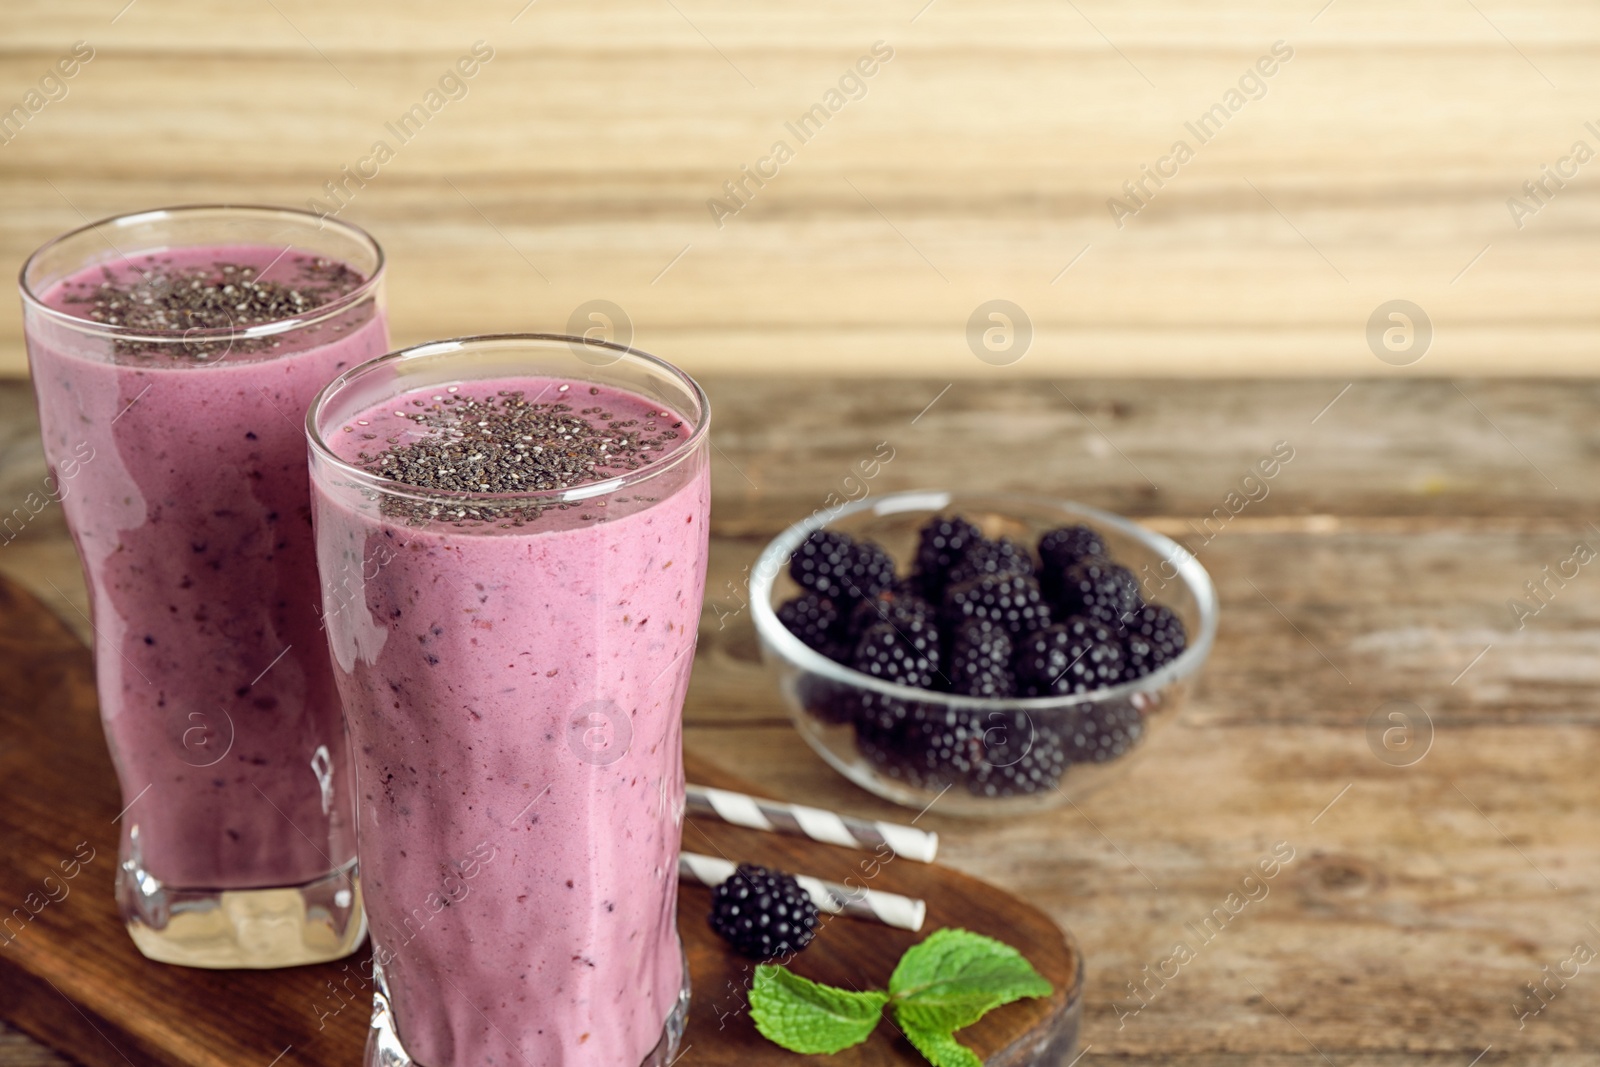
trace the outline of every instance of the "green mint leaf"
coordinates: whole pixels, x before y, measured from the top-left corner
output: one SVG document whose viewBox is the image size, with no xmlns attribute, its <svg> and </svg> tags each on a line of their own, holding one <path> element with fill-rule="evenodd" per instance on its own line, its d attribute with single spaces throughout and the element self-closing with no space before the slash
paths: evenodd
<svg viewBox="0 0 1600 1067">
<path fill-rule="evenodd" d="M 908 1040 L 933 1067 L 983 1067 L 982 1061 L 972 1050 L 956 1041 L 951 1034 L 925 1031 L 905 1026 L 903 1032 Z"/>
<path fill-rule="evenodd" d="M 763 964 L 757 967 L 749 997 L 752 1018 L 760 1034 L 779 1045 L 797 1053 L 833 1053 L 865 1041 L 876 1026 L 890 995 L 880 990 L 857 992 L 812 982 L 778 966 Z"/>
<path fill-rule="evenodd" d="M 916 1030 L 928 1035 L 949 1034 L 975 1022 L 991 1009 L 1024 998 L 1046 996 L 1054 989 L 1017 950 L 999 941 L 961 929 L 941 929 L 907 951 L 895 969 L 889 983 L 896 1018 L 907 1031 Z"/>
</svg>

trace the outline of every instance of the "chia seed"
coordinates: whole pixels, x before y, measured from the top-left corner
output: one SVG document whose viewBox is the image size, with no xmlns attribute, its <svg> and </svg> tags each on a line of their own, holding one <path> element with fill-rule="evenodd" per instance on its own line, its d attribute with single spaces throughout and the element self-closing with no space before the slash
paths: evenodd
<svg viewBox="0 0 1600 1067">
<path fill-rule="evenodd" d="M 503 390 L 482 399 L 453 393 L 431 402 L 414 401 L 420 410 L 394 412 L 423 431 L 421 438 L 399 443 L 399 437 L 389 437 L 389 446 L 375 453 L 358 452 L 357 461 L 365 470 L 395 482 L 427 490 L 515 496 L 571 489 L 626 474 L 657 460 L 680 435 L 676 428 L 658 432 L 633 428 L 629 422 L 614 422 L 612 413 L 598 406 L 575 412 L 567 402 L 534 403 L 520 390 Z M 538 517 L 546 508 L 570 505 L 509 499 L 504 502 L 469 500 L 422 503 L 384 498 L 384 511 L 414 522 L 473 520 L 518 525 Z M 587 513 L 580 517 L 592 521 L 600 517 Z"/>
<path fill-rule="evenodd" d="M 90 321 L 147 333 L 177 333 L 221 329 L 240 331 L 306 314 L 357 289 L 367 279 L 342 262 L 299 254 L 284 259 L 288 275 L 284 280 L 258 278 L 256 267 L 219 261 L 210 266 L 177 270 L 151 256 L 119 276 L 108 266 L 102 268 L 100 284 L 86 282 L 69 285 L 61 301 Z M 119 356 L 186 356 L 197 362 L 218 360 L 232 353 L 250 354 L 280 347 L 282 337 L 228 338 L 212 341 L 183 340 L 174 343 L 116 340 L 113 352 Z"/>
</svg>

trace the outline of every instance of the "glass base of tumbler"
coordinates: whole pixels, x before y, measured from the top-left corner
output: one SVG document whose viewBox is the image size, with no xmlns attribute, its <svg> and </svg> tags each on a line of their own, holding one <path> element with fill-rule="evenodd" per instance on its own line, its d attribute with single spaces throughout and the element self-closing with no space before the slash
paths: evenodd
<svg viewBox="0 0 1600 1067">
<path fill-rule="evenodd" d="M 367 931 L 355 860 L 317 880 L 298 886 L 236 890 L 179 889 L 167 887 L 132 860 L 125 860 L 118 869 L 115 898 L 130 935 L 143 956 L 159 962 L 202 968 L 278 968 L 331 961 L 351 954 L 361 943 Z"/>
<path fill-rule="evenodd" d="M 400 1042 L 380 967 L 373 961 L 374 1003 L 363 1067 L 425 1067 L 411 1058 Z M 687 956 L 683 953 L 683 982 L 678 998 L 667 1018 L 658 1044 L 641 1062 L 640 1067 L 668 1067 L 677 1055 L 686 1026 L 690 1001 L 690 978 Z"/>
</svg>

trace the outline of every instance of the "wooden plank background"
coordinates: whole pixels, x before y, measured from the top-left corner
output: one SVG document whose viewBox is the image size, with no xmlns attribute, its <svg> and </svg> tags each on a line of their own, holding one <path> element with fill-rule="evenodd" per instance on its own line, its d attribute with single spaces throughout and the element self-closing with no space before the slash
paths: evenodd
<svg viewBox="0 0 1600 1067">
<path fill-rule="evenodd" d="M 941 860 L 1024 895 L 1077 935 L 1088 960 L 1082 1061 L 1187 1067 L 1466 1067 L 1504 1064 L 1589 1067 L 1600 1047 L 1600 981 L 1587 966 L 1522 1026 L 1512 1009 L 1581 943 L 1600 948 L 1600 707 L 1600 580 L 1587 565 L 1522 626 L 1507 605 L 1584 543 L 1600 548 L 1595 413 L 1600 385 L 1522 381 L 1054 382 L 841 381 L 711 376 L 706 382 L 715 407 L 711 576 L 685 721 L 688 748 L 789 798 L 881 817 L 897 811 L 844 782 L 798 743 L 762 666 L 741 597 L 745 569 L 776 530 L 821 506 L 855 462 L 889 439 L 897 453 L 871 486 L 873 494 L 934 485 L 1046 492 L 1133 514 L 1168 533 L 1186 537 L 1278 440 L 1295 449 L 1265 498 L 1247 507 L 1198 553 L 1218 584 L 1223 616 L 1217 644 L 1189 709 L 1126 777 L 1063 811 L 988 825 L 929 815 L 944 841 Z M 1297 850 L 1283 877 L 1136 1015 L 1125 984 L 1143 979 L 1279 840 Z M 83 633 L 84 594 L 58 508 L 49 508 L 0 553 L 0 568 L 39 593 Z M 0 500 L 18 500 L 45 475 L 25 383 L 0 384 Z M 1433 747 L 1412 767 L 1389 766 L 1368 746 L 1367 723 L 1387 701 L 1413 700 L 1432 721 Z M 34 1064 L 32 1047 L 0 1044 L 0 1064 Z"/>
<path fill-rule="evenodd" d="M 360 157 L 479 39 L 495 56 L 353 199 L 344 215 L 377 233 L 392 255 L 393 322 L 399 343 L 473 332 L 563 327 L 580 303 L 608 299 L 628 312 L 636 342 L 700 373 L 984 376 L 1187 374 L 1481 375 L 1591 371 L 1598 329 L 1590 267 L 1600 212 L 1593 161 L 1518 229 L 1505 202 L 1582 140 L 1599 151 L 1600 9 L 1577 0 L 1331 0 L 1111 3 L 1105 0 L 911 0 L 752 5 L 721 0 L 410 0 L 335 4 L 296 0 L 8 0 L 0 42 L 0 111 L 15 105 L 81 39 L 96 55 L 0 152 L 0 262 L 15 264 L 42 241 L 89 218 L 169 203 L 228 200 L 303 204 Z M 1399 372 L 1373 358 L 1364 327 L 1377 305 L 1399 297 L 1423 306 L 1438 332 L 1427 358 Z M 1021 305 L 1036 330 L 1026 359 L 997 369 L 969 350 L 965 324 L 979 302 L 999 298 Z M 881 39 L 895 56 L 805 145 L 784 130 Z M 1280 40 L 1295 53 L 1206 145 L 1184 130 Z M 796 154 L 745 208 L 718 228 L 705 203 L 784 137 Z M 1197 155 L 1120 229 L 1106 202 L 1184 137 Z M 0 299 L 0 372 L 23 369 L 17 305 Z"/>
</svg>

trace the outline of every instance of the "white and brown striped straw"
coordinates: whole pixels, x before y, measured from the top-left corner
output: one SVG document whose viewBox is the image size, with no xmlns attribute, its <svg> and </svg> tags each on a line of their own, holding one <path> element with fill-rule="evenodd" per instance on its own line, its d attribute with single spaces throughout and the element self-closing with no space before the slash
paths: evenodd
<svg viewBox="0 0 1600 1067">
<path fill-rule="evenodd" d="M 729 791 L 690 784 L 686 789 L 686 803 L 689 814 L 713 817 L 734 825 L 801 836 L 825 843 L 871 852 L 886 844 L 898 856 L 924 863 L 933 862 L 938 846 L 938 834 L 906 825 L 855 818 L 817 808 L 785 803 Z"/>
<path fill-rule="evenodd" d="M 889 926 L 914 932 L 920 930 L 926 917 L 926 903 L 922 900 L 882 891 L 855 888 L 796 873 L 795 878 L 821 911 L 872 920 Z M 714 888 L 735 875 L 736 865 L 728 860 L 696 853 L 682 852 L 679 858 L 679 879 Z"/>
</svg>

